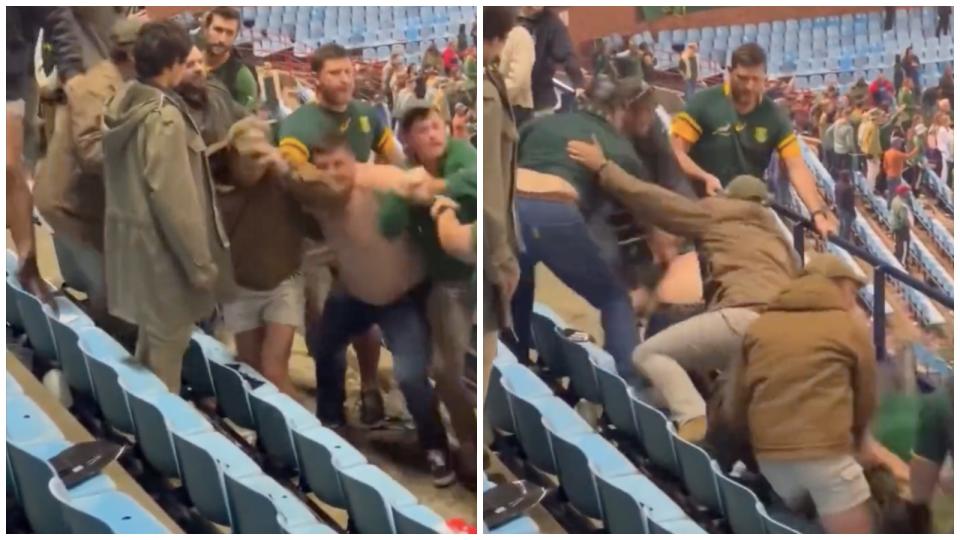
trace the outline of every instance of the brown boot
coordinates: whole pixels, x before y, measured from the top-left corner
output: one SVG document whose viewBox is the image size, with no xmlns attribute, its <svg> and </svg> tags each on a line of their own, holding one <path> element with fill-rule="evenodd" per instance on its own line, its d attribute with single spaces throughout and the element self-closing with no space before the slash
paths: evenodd
<svg viewBox="0 0 960 540">
<path fill-rule="evenodd" d="M 677 430 L 678 436 L 684 440 L 693 444 L 698 444 L 705 438 L 707 425 L 706 416 L 700 416 L 689 420 L 678 426 Z"/>
</svg>

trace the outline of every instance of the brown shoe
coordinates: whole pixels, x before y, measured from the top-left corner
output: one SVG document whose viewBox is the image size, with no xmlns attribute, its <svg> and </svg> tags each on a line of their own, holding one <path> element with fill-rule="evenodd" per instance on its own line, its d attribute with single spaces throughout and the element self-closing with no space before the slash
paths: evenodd
<svg viewBox="0 0 960 540">
<path fill-rule="evenodd" d="M 677 427 L 678 436 L 684 440 L 693 444 L 700 443 L 705 438 L 707 425 L 706 416 L 699 416 L 685 422 Z"/>
</svg>

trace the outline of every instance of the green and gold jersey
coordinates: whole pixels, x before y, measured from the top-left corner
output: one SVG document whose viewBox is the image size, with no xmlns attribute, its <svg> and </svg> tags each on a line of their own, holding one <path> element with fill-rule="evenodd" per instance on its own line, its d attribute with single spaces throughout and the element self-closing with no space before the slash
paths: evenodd
<svg viewBox="0 0 960 540">
<path fill-rule="evenodd" d="M 671 126 L 671 133 L 691 143 L 690 158 L 707 172 L 716 176 L 725 187 L 734 177 L 746 173 L 762 179 L 775 149 L 783 159 L 800 155 L 800 146 L 789 120 L 768 97 L 764 96 L 759 105 L 746 115 L 738 115 L 729 97 L 729 86 L 725 83 L 696 93 L 688 103 L 686 109 L 675 117 Z"/>
<path fill-rule="evenodd" d="M 358 161 L 364 162 L 369 161 L 371 151 L 384 156 L 394 153 L 395 140 L 391 129 L 382 123 L 371 106 L 356 100 L 350 102 L 344 112 L 329 110 L 314 102 L 303 105 L 282 121 L 278 130 L 277 140 L 280 152 L 290 163 L 296 165 L 306 162 L 309 158 L 311 148 L 320 143 L 322 139 L 335 130 L 345 135 L 352 150 Z"/>
</svg>

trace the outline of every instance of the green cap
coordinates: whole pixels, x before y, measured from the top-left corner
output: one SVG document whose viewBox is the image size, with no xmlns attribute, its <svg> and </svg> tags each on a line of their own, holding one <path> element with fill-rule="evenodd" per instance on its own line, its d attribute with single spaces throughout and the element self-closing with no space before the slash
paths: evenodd
<svg viewBox="0 0 960 540">
<path fill-rule="evenodd" d="M 732 180 L 725 190 L 726 196 L 730 198 L 751 201 L 761 203 L 769 201 L 769 194 L 766 183 L 755 176 L 747 175 L 739 175 Z"/>
<path fill-rule="evenodd" d="M 135 18 L 123 18 L 116 22 L 112 27 L 110 36 L 113 42 L 117 46 L 129 46 L 134 44 L 141 28 L 144 24 L 142 20 Z"/>
<path fill-rule="evenodd" d="M 839 257 L 835 255 L 827 253 L 819 253 L 811 257 L 804 270 L 802 275 L 819 275 L 833 279 L 848 279 L 857 283 L 861 287 L 867 284 L 866 277 L 857 273 L 855 270 Z"/>
</svg>

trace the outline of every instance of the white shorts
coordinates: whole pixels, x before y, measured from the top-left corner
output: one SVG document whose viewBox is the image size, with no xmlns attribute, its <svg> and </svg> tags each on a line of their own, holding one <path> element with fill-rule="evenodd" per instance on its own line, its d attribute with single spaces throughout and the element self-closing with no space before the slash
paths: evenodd
<svg viewBox="0 0 960 540">
<path fill-rule="evenodd" d="M 256 329 L 270 323 L 292 326 L 301 332 L 303 331 L 305 302 L 303 277 L 299 272 L 284 281 L 273 290 L 259 291 L 237 287 L 235 296 L 228 302 L 223 305 L 223 319 L 227 331 L 236 334 Z"/>
<path fill-rule="evenodd" d="M 761 459 L 757 460 L 761 472 L 789 507 L 796 508 L 801 504 L 804 497 L 809 494 L 812 498 L 820 516 L 835 514 L 851 509 L 871 499 L 871 491 L 860 464 L 851 455 L 797 461 L 792 461 Z"/>
</svg>

